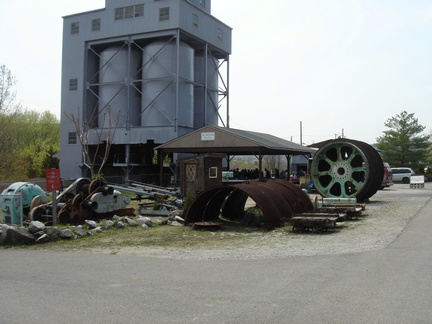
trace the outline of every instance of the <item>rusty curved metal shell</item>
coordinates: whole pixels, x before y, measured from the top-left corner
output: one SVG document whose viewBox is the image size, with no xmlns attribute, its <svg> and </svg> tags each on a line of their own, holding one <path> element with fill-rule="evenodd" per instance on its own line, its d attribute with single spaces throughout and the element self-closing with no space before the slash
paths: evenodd
<svg viewBox="0 0 432 324">
<path fill-rule="evenodd" d="M 190 223 L 206 221 L 212 220 L 218 217 L 220 212 L 220 208 L 223 203 L 226 197 L 234 189 L 229 186 L 216 186 L 208 189 L 199 194 L 192 202 L 188 208 L 185 215 L 185 225 Z"/>
<path fill-rule="evenodd" d="M 220 188 L 220 190 L 216 191 L 211 198 L 208 203 L 205 209 L 204 214 L 204 215 L 210 219 L 218 218 L 221 210 L 221 207 L 223 204 L 227 196 L 232 191 L 226 188 Z"/>
<path fill-rule="evenodd" d="M 247 198 L 249 197 L 254 200 L 258 207 L 262 211 L 266 227 L 272 229 L 281 225 L 282 219 L 291 218 L 294 210 L 297 213 L 314 209 L 309 197 L 298 187 L 290 184 L 286 185 L 279 181 L 275 181 L 271 180 L 266 182 L 253 182 L 224 186 L 214 187 L 206 190 L 197 196 L 186 212 L 185 217 L 185 225 L 196 222 L 209 221 L 216 219 L 222 211 L 223 217 L 233 218 L 237 215 L 243 214 Z"/>
<path fill-rule="evenodd" d="M 284 196 L 289 202 L 292 208 L 295 213 L 302 213 L 306 211 L 312 211 L 314 208 L 312 202 L 307 194 L 297 186 L 290 182 L 278 179 L 267 183 L 275 187 L 282 186 L 287 190 L 281 190 L 281 192 Z"/>
<path fill-rule="evenodd" d="M 269 230 L 281 225 L 282 218 L 289 218 L 292 214 L 292 209 L 290 205 L 281 193 L 281 192 L 268 184 L 268 182 L 251 182 L 233 185 L 233 186 L 246 193 L 256 202 L 257 206 L 263 213 L 266 226 Z"/>
<path fill-rule="evenodd" d="M 243 215 L 246 203 L 249 196 L 244 192 L 240 190 L 235 189 L 227 196 L 225 201 L 222 206 L 222 211 L 221 215 L 225 218 L 233 220 Z"/>
</svg>

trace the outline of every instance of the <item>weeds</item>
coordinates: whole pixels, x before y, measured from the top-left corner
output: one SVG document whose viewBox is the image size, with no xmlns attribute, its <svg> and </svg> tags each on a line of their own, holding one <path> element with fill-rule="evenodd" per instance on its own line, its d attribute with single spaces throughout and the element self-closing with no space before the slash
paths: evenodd
<svg viewBox="0 0 432 324">
<path fill-rule="evenodd" d="M 265 237 L 272 234 L 265 229 L 253 228 L 228 224 L 218 231 L 195 230 L 187 226 L 180 226 L 158 225 L 149 228 L 135 227 L 127 227 L 120 229 L 111 228 L 100 233 L 76 239 L 64 240 L 59 240 L 22 248 L 35 249 L 64 250 L 81 250 L 85 251 L 107 249 L 115 249 L 129 247 L 143 247 L 189 248 L 204 248 L 211 249 L 222 245 L 227 246 L 244 246 L 249 244 L 259 236 Z"/>
</svg>

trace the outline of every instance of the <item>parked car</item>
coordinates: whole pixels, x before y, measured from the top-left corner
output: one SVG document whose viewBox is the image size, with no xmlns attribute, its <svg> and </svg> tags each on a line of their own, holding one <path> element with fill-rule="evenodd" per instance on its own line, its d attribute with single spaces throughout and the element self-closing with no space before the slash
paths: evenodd
<svg viewBox="0 0 432 324">
<path fill-rule="evenodd" d="M 389 187 L 393 185 L 393 177 L 392 170 L 390 166 L 387 162 L 384 162 L 384 174 L 382 183 L 380 188 L 383 189 L 387 187 Z"/>
<path fill-rule="evenodd" d="M 411 168 L 407 167 L 398 167 L 396 168 L 391 168 L 393 176 L 393 181 L 396 182 L 401 182 L 407 184 L 409 184 L 411 181 L 411 176 L 413 176 L 416 174 L 415 173 Z"/>
</svg>

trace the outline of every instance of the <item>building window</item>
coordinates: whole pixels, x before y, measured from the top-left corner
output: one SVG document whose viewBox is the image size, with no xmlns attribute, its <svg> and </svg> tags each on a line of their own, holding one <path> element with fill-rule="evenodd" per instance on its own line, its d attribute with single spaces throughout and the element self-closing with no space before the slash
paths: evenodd
<svg viewBox="0 0 432 324">
<path fill-rule="evenodd" d="M 167 7 L 164 7 L 166 8 L 160 8 L 159 11 L 159 21 L 164 21 L 169 20 L 169 9 L 171 8 Z"/>
<path fill-rule="evenodd" d="M 217 173 L 218 168 L 216 167 L 210 167 L 209 170 L 209 178 L 217 178 L 218 176 L 218 171 Z"/>
<path fill-rule="evenodd" d="M 119 20 L 130 19 L 136 17 L 140 17 L 144 16 L 144 4 L 139 4 L 141 5 L 136 5 L 118 8 L 117 7 L 114 11 L 114 18 L 115 20 Z"/>
<path fill-rule="evenodd" d="M 77 91 L 78 89 L 78 80 L 76 79 L 69 79 L 69 91 Z"/>
<path fill-rule="evenodd" d="M 193 27 L 198 28 L 199 24 L 198 15 L 194 14 L 192 14 L 192 25 Z"/>
<path fill-rule="evenodd" d="M 71 34 L 74 35 L 79 34 L 79 22 L 73 22 L 75 23 L 71 23 Z"/>
<path fill-rule="evenodd" d="M 219 40 L 223 40 L 223 32 L 219 27 L 217 30 L 217 36 Z"/>
<path fill-rule="evenodd" d="M 102 30 L 101 29 L 101 19 L 93 19 L 92 22 L 92 30 L 93 32 L 98 31 Z"/>
<path fill-rule="evenodd" d="M 204 8 L 205 8 L 206 2 L 205 0 L 200 0 L 200 6 Z"/>
<path fill-rule="evenodd" d="M 140 4 L 142 5 L 135 5 L 134 8 L 134 13 L 135 17 L 140 17 L 144 16 L 144 4 Z"/>
<path fill-rule="evenodd" d="M 197 166 L 194 164 L 186 164 L 185 166 L 186 170 L 185 171 L 186 181 L 189 182 L 196 182 L 197 180 Z"/>
<path fill-rule="evenodd" d="M 124 8 L 116 8 L 115 11 L 115 20 L 123 20 L 124 18 Z"/>
<path fill-rule="evenodd" d="M 129 6 L 125 7 L 125 19 L 130 19 L 134 17 L 134 6 Z"/>
<path fill-rule="evenodd" d="M 77 133 L 75 132 L 69 132 L 68 135 L 68 144 L 77 144 Z"/>
</svg>

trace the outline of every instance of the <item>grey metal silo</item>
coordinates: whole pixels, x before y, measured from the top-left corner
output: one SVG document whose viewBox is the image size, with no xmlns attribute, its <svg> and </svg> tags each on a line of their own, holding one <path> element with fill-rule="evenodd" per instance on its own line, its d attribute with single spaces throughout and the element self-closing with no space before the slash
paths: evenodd
<svg viewBox="0 0 432 324">
<path fill-rule="evenodd" d="M 126 48 L 113 46 L 101 51 L 99 64 L 100 68 L 99 77 L 99 93 L 98 116 L 98 128 L 117 127 L 125 127 L 128 123 L 139 127 L 139 122 L 140 98 L 136 95 L 131 95 L 131 91 L 136 92 L 130 85 L 131 75 L 133 75 L 139 63 L 140 53 L 136 51 L 130 51 Z M 113 124 L 117 118 L 117 122 Z"/>
<path fill-rule="evenodd" d="M 143 77 L 141 126 L 154 127 L 171 127 L 176 130 L 178 127 L 189 128 L 193 127 L 193 67 L 194 49 L 182 41 L 178 44 L 161 41 L 156 41 L 144 47 L 142 73 Z M 179 63 L 177 70 L 177 58 Z M 155 132 L 159 131 L 155 128 Z"/>
<path fill-rule="evenodd" d="M 209 54 L 206 55 L 205 51 L 196 51 L 194 65 L 195 90 L 194 95 L 194 127 L 199 128 L 206 125 L 217 125 L 218 123 L 218 60 Z"/>
</svg>

